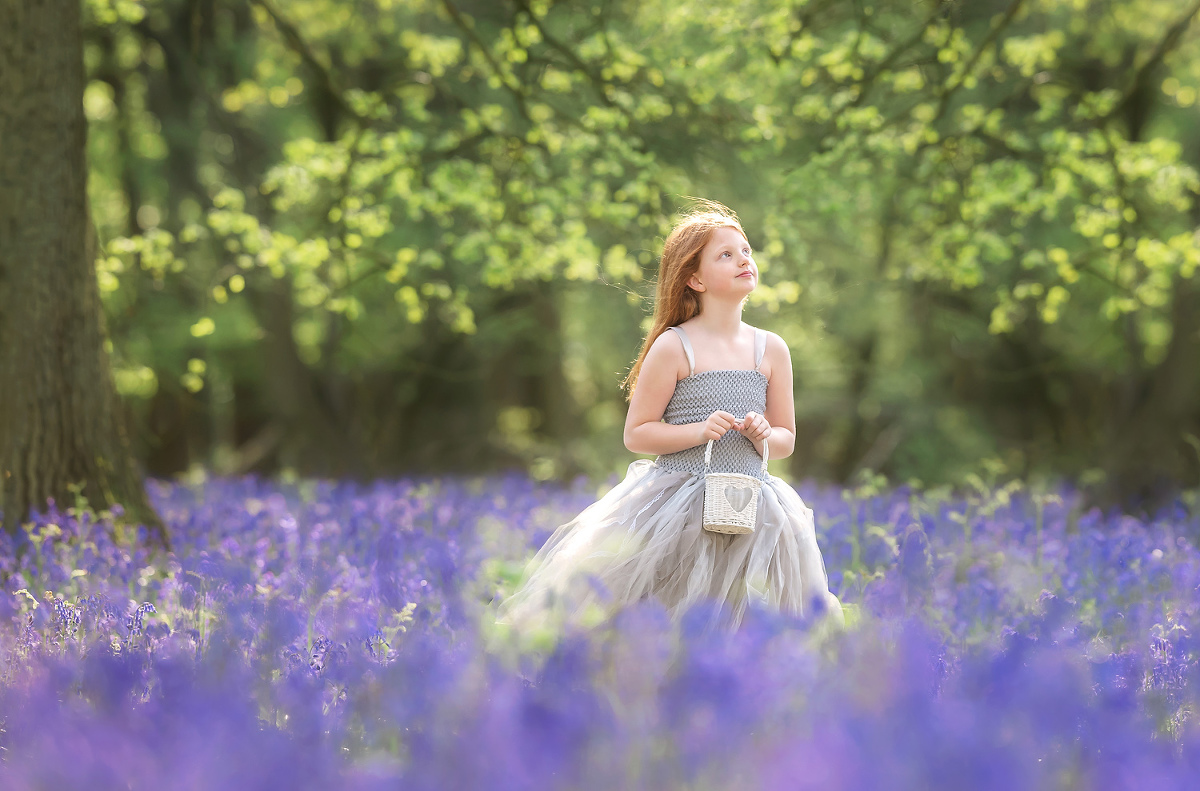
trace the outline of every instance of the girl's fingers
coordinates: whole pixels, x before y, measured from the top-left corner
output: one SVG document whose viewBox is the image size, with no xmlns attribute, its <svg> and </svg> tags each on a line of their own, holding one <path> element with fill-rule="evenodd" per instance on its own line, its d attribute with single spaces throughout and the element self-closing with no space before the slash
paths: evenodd
<svg viewBox="0 0 1200 791">
<path fill-rule="evenodd" d="M 764 417 L 755 413 L 748 413 L 747 418 L 747 424 L 745 429 L 752 439 L 764 439 L 769 433 L 770 427 Z M 753 420 L 750 419 L 750 415 L 753 415 Z"/>
<path fill-rule="evenodd" d="M 733 416 L 719 411 L 712 414 L 707 422 L 710 428 L 719 438 L 730 429 L 733 423 Z"/>
<path fill-rule="evenodd" d="M 749 438 L 755 440 L 765 439 L 769 435 L 771 428 L 764 416 L 755 412 L 747 412 L 744 418 L 739 418 L 727 412 L 718 410 L 711 415 L 708 422 L 713 431 L 719 436 L 731 429 L 739 431 Z"/>
</svg>

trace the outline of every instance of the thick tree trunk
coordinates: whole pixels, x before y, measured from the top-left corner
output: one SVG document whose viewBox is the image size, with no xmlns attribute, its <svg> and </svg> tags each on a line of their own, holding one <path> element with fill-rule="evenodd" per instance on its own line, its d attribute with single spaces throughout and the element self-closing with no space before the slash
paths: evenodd
<svg viewBox="0 0 1200 791">
<path fill-rule="evenodd" d="M 0 500 L 6 529 L 13 533 L 32 510 L 44 508 L 49 497 L 65 506 L 72 503 L 71 487 L 78 484 L 94 508 L 121 503 L 131 517 L 149 525 L 153 541 L 166 545 L 166 532 L 150 507 L 130 453 L 106 352 L 86 194 L 86 124 L 82 107 L 84 76 L 79 0 L 0 0 L 0 132 Z"/>
</svg>

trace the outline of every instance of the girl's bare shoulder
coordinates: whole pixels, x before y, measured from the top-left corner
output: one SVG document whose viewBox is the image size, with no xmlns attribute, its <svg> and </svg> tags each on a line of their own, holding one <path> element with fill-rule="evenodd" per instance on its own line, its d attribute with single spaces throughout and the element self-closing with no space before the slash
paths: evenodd
<svg viewBox="0 0 1200 791">
<path fill-rule="evenodd" d="M 767 330 L 763 330 L 766 336 L 766 348 L 768 353 L 773 350 L 787 354 L 789 352 L 789 348 L 786 342 L 781 336 L 774 332 Z"/>
<path fill-rule="evenodd" d="M 682 341 L 677 333 L 668 328 L 658 335 L 652 343 L 647 354 L 656 352 L 659 354 L 668 353 L 672 351 L 677 351 L 681 356 L 683 353 L 683 346 Z"/>
<path fill-rule="evenodd" d="M 766 351 L 769 355 L 773 350 L 777 352 L 780 351 L 787 353 L 789 348 L 787 344 L 780 335 L 772 331 L 746 324 L 746 326 L 755 332 L 763 332 L 766 337 Z"/>
<path fill-rule="evenodd" d="M 686 376 L 688 364 L 682 340 L 677 332 L 667 329 L 660 334 L 653 342 L 647 352 L 644 365 L 648 363 L 653 366 L 673 367 L 682 370 L 682 375 Z"/>
</svg>

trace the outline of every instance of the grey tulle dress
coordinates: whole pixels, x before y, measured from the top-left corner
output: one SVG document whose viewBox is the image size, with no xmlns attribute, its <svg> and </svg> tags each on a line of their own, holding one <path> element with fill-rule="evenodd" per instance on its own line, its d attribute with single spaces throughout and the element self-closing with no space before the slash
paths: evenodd
<svg viewBox="0 0 1200 791">
<path fill-rule="evenodd" d="M 699 601 L 717 602 L 721 625 L 737 628 L 750 601 L 800 616 L 817 610 L 843 624 L 841 604 L 829 590 L 825 566 L 816 540 L 813 513 L 789 484 L 761 470 L 761 459 L 750 440 L 730 429 L 713 447 L 710 471 L 750 474 L 763 480 L 754 533 L 739 535 L 716 534 L 702 529 L 705 482 L 704 445 L 633 462 L 621 482 L 569 522 L 560 526 L 530 561 L 521 587 L 500 605 L 498 621 L 521 627 L 609 612 L 642 599 L 658 600 L 674 618 Z M 741 418 L 749 411 L 764 413 L 768 378 L 759 370 L 765 348 L 765 332 L 755 330 L 755 368 L 695 371 L 694 352 L 682 327 L 672 327 L 683 343 L 692 373 L 679 381 L 663 415 L 668 424 L 700 423 L 719 408 Z"/>
</svg>

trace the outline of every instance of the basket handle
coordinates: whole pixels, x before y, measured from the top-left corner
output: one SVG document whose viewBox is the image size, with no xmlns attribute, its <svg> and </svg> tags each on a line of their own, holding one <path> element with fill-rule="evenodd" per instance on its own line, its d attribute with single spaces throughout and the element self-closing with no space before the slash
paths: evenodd
<svg viewBox="0 0 1200 791">
<path fill-rule="evenodd" d="M 769 443 L 764 439 L 763 447 L 761 471 L 765 474 L 767 471 L 767 466 L 769 458 Z M 709 468 L 711 460 L 711 454 L 714 440 L 707 441 L 704 459 L 705 473 Z"/>
</svg>

